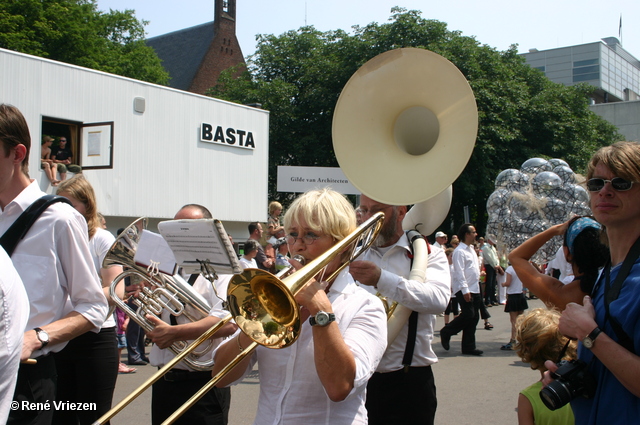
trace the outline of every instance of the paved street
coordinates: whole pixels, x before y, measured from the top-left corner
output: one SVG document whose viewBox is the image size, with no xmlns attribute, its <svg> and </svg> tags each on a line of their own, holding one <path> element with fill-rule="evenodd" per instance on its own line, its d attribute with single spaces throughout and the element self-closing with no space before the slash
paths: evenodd
<svg viewBox="0 0 640 425">
<path fill-rule="evenodd" d="M 450 351 L 446 351 L 441 347 L 437 332 L 434 342 L 435 350 L 440 359 L 434 368 L 439 403 L 436 418 L 436 425 L 485 425 L 505 425 L 518 423 L 515 410 L 518 392 L 539 378 L 539 373 L 532 370 L 518 359 L 514 352 L 501 351 L 500 346 L 509 341 L 510 329 L 508 313 L 504 313 L 504 305 L 488 309 L 492 317 L 489 321 L 496 327 L 491 331 L 484 330 L 481 319 L 476 335 L 478 348 L 484 351 L 483 357 L 460 355 L 460 335 L 452 338 Z M 252 423 L 255 413 L 259 389 L 257 372 L 251 378 L 232 388 L 232 400 L 230 418 L 230 425 L 243 425 Z M 112 425 L 144 425 L 150 423 L 150 406 L 151 393 L 149 389 L 133 403 L 111 421 Z M 119 376 L 114 399 L 114 404 L 132 391 L 156 370 L 150 366 L 141 366 L 136 374 Z M 544 306 L 539 300 L 533 300 L 528 302 L 531 309 Z M 443 326 L 443 318 L 439 316 L 437 330 Z"/>
</svg>

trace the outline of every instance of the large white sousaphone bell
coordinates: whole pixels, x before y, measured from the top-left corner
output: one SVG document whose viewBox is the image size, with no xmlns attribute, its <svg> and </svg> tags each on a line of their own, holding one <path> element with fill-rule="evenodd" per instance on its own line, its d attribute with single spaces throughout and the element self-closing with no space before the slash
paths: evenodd
<svg viewBox="0 0 640 425">
<path fill-rule="evenodd" d="M 355 187 L 368 197 L 382 203 L 392 205 L 413 205 L 403 220 L 403 230 L 415 230 L 423 235 L 430 235 L 447 216 L 452 201 L 452 184 L 464 169 L 473 151 L 478 127 L 478 115 L 474 95 L 464 75 L 447 59 L 428 50 L 413 48 L 401 48 L 383 53 L 368 61 L 354 73 L 343 89 L 335 109 L 332 129 L 334 150 L 341 169 Z M 411 313 L 410 309 L 383 299 L 387 307 L 388 321 L 388 344 L 392 343 L 402 329 Z M 413 265 L 409 276 L 410 280 L 425 281 L 428 257 L 424 238 L 411 236 L 414 253 Z"/>
<path fill-rule="evenodd" d="M 339 165 L 352 184 L 364 194 L 379 202 L 392 205 L 407 205 L 420 203 L 443 193 L 463 171 L 473 151 L 478 127 L 478 115 L 474 95 L 466 79 L 456 66 L 442 56 L 427 50 L 414 48 L 401 48 L 383 53 L 371 59 L 355 72 L 345 86 L 335 108 L 333 122 L 333 146 Z M 442 221 L 429 230 L 421 229 L 421 234 L 430 234 Z"/>
</svg>

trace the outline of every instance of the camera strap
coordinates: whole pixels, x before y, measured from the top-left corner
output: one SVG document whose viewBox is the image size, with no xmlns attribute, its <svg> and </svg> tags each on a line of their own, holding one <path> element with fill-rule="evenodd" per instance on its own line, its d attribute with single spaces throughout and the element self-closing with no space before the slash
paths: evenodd
<svg viewBox="0 0 640 425">
<path fill-rule="evenodd" d="M 640 255 L 640 237 L 630 249 L 613 283 L 610 282 L 610 273 L 611 265 L 609 260 L 603 271 L 605 279 L 605 292 L 604 296 L 605 314 L 605 321 L 610 320 L 612 326 L 618 338 L 620 344 L 629 351 L 635 354 L 633 341 L 623 329 L 619 322 L 615 318 L 610 315 L 610 303 L 617 299 L 624 284 L 625 280 L 629 274 L 634 264 Z"/>
</svg>

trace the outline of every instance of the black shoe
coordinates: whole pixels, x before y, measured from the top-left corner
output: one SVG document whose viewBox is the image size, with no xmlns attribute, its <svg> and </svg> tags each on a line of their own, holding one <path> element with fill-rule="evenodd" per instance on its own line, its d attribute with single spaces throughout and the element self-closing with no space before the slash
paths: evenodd
<svg viewBox="0 0 640 425">
<path fill-rule="evenodd" d="M 466 351 L 462 351 L 462 354 L 469 355 L 480 356 L 484 353 L 483 352 L 482 350 L 474 349 L 475 350 Z"/>
<path fill-rule="evenodd" d="M 452 337 L 441 330 L 440 333 L 441 343 L 442 347 L 446 350 L 449 350 L 450 348 L 450 338 Z"/>
<path fill-rule="evenodd" d="M 132 365 L 134 365 L 143 366 L 148 364 L 149 363 L 143 360 L 138 360 L 136 361 L 126 363 L 131 366 Z"/>
</svg>

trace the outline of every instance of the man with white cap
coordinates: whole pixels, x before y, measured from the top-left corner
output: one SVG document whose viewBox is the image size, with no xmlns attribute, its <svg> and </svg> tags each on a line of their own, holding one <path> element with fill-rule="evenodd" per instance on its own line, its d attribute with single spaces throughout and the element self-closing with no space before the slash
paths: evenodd
<svg viewBox="0 0 640 425">
<path fill-rule="evenodd" d="M 438 231 L 435 236 L 436 242 L 432 245 L 442 249 L 446 249 L 446 244 L 448 239 L 447 235 L 443 232 L 442 231 Z"/>
</svg>

